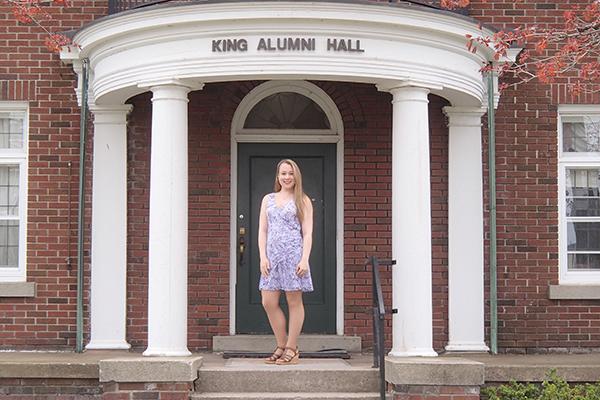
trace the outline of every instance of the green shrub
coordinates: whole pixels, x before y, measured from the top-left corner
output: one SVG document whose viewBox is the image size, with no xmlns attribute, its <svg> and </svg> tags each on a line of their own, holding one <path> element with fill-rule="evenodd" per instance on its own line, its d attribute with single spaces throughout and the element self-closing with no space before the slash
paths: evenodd
<svg viewBox="0 0 600 400">
<path fill-rule="evenodd" d="M 562 378 L 558 376 L 555 370 L 548 371 L 546 380 L 540 385 L 529 383 L 519 383 L 514 381 L 509 384 L 485 388 L 482 391 L 482 395 L 489 400 L 600 400 L 600 383 L 590 384 L 579 384 L 571 386 Z"/>
</svg>

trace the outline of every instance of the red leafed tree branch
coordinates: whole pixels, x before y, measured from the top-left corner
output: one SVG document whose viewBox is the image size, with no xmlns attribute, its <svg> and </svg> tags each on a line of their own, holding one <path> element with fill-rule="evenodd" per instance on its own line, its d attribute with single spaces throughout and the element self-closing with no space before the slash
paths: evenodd
<svg viewBox="0 0 600 400">
<path fill-rule="evenodd" d="M 541 29 L 535 25 L 527 26 L 509 31 L 501 31 L 491 36 L 467 37 L 469 50 L 476 51 L 478 46 L 484 46 L 493 49 L 496 61 L 506 56 L 509 49 L 513 46 L 525 48 L 514 63 L 498 63 L 495 68 L 501 76 L 514 78 L 510 86 L 538 79 L 542 82 L 549 83 L 559 80 L 569 83 L 569 86 L 574 95 L 584 92 L 600 92 L 600 0 L 590 0 L 589 4 L 568 10 L 564 14 L 563 22 L 556 28 Z M 468 6 L 471 0 L 441 0 L 442 6 L 450 9 Z M 488 70 L 492 67 L 486 66 L 483 70 Z"/>
<path fill-rule="evenodd" d="M 67 0 L 0 0 L 0 2 L 7 4 L 11 7 L 13 13 L 16 19 L 19 23 L 38 26 L 46 33 L 45 43 L 49 50 L 57 52 L 64 46 L 71 43 L 70 39 L 63 35 L 50 31 L 44 24 L 53 18 L 49 11 L 49 7 L 54 6 L 68 6 Z"/>
</svg>

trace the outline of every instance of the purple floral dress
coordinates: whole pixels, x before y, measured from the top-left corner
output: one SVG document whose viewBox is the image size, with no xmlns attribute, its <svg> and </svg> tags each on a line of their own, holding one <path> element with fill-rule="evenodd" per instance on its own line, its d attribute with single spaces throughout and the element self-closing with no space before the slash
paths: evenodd
<svg viewBox="0 0 600 400">
<path fill-rule="evenodd" d="M 275 193 L 270 193 L 267 198 L 266 210 L 267 214 L 267 255 L 270 265 L 269 275 L 265 277 L 261 275 L 259 286 L 259 290 L 274 290 L 312 292 L 313 286 L 310 271 L 301 277 L 296 274 L 296 268 L 302 257 L 303 247 L 303 241 L 301 225 L 296 215 L 296 207 L 293 199 L 280 207 L 275 204 Z"/>
</svg>

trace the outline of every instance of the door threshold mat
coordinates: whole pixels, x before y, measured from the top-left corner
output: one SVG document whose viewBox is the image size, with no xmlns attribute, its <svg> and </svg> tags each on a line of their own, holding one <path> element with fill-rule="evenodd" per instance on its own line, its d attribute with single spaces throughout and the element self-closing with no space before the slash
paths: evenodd
<svg viewBox="0 0 600 400">
<path fill-rule="evenodd" d="M 300 358 L 333 359 L 350 359 L 351 355 L 345 350 L 341 349 L 324 349 L 326 350 L 314 351 L 312 352 L 308 351 L 300 351 Z M 232 358 L 265 358 L 270 356 L 273 352 L 264 352 L 242 351 L 224 351 L 223 354 L 223 358 L 227 359 Z"/>
</svg>

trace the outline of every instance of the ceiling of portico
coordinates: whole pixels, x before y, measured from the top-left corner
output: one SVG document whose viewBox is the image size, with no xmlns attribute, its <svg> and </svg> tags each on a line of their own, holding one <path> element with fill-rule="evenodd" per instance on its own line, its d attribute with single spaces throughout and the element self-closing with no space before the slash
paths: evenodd
<svg viewBox="0 0 600 400">
<path fill-rule="evenodd" d="M 409 7 L 390 7 L 355 1 L 313 2 L 296 1 L 222 2 L 210 2 L 153 6 L 111 16 L 97 21 L 78 32 L 73 39 L 80 47 L 68 57 L 76 62 L 88 57 L 91 68 L 90 84 L 91 100 L 97 104 L 119 104 L 132 96 L 148 90 L 153 82 L 178 82 L 193 87 L 202 83 L 239 80 L 310 79 L 370 83 L 384 89 L 408 83 L 429 88 L 432 92 L 448 99 L 455 106 L 480 106 L 485 99 L 485 85 L 479 70 L 489 55 L 482 52 L 474 54 L 466 48 L 466 34 L 476 35 L 482 33 L 476 22 L 465 17 L 413 4 Z"/>
</svg>

